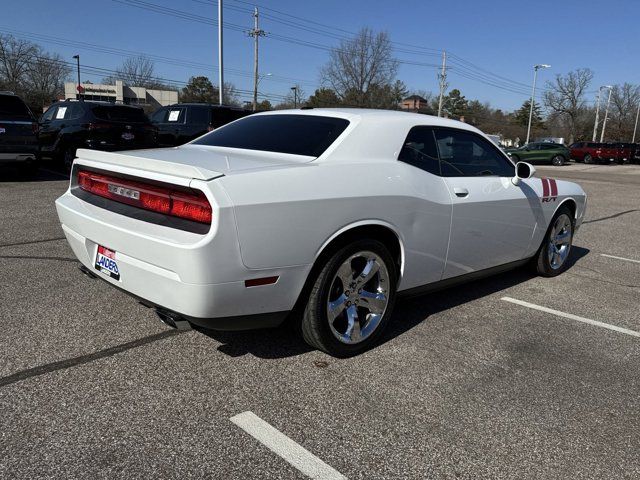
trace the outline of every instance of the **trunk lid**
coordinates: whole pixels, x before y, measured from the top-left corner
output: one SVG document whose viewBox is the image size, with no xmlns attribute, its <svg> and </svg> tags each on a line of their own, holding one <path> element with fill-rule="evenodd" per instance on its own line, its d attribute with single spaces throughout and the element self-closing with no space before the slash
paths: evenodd
<svg viewBox="0 0 640 480">
<path fill-rule="evenodd" d="M 253 170 L 268 168 L 276 168 L 304 164 L 312 161 L 314 157 L 268 152 L 244 150 L 239 149 L 196 145 L 187 145 L 178 147 L 129 151 L 119 152 L 108 152 L 84 149 L 79 149 L 76 154 L 80 161 L 87 160 L 104 164 L 107 169 L 109 164 L 190 179 L 210 180 L 225 175 L 230 175 Z"/>
</svg>

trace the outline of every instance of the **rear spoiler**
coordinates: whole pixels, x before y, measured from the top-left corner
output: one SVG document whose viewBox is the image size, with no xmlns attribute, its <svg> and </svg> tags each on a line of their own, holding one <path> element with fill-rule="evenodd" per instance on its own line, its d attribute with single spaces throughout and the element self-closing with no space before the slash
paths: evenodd
<svg viewBox="0 0 640 480">
<path fill-rule="evenodd" d="M 203 167 L 145 157 L 136 155 L 136 150 L 118 153 L 86 149 L 78 149 L 76 153 L 76 157 L 109 165 L 113 165 L 126 167 L 188 179 L 197 179 L 207 181 L 224 175 L 223 173 Z"/>
</svg>

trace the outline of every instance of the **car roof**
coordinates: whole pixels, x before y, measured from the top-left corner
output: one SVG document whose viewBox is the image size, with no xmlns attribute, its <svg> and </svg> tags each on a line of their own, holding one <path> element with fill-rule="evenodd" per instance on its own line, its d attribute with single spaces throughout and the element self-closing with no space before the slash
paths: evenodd
<svg viewBox="0 0 640 480">
<path fill-rule="evenodd" d="M 323 116 L 341 118 L 352 121 L 359 120 L 364 123 L 386 122 L 391 121 L 395 123 L 405 123 L 408 125 L 419 125 L 449 127 L 473 131 L 482 133 L 476 128 L 466 123 L 451 119 L 397 110 L 368 109 L 360 108 L 305 108 L 303 109 L 296 109 L 276 110 L 263 112 L 259 112 L 253 115 L 284 115 L 288 114 L 316 116 Z"/>
</svg>

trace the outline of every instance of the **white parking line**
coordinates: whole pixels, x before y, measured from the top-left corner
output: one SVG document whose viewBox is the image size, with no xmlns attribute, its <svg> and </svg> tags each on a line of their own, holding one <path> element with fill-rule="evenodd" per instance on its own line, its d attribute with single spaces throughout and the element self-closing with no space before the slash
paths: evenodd
<svg viewBox="0 0 640 480">
<path fill-rule="evenodd" d="M 609 258 L 631 262 L 636 263 L 640 263 L 640 260 L 631 259 L 622 257 L 605 254 L 600 254 L 601 256 Z"/>
<path fill-rule="evenodd" d="M 346 480 L 346 477 L 328 465 L 294 441 L 250 411 L 247 411 L 230 418 L 231 421 L 304 474 L 313 479 L 342 480 Z"/>
<path fill-rule="evenodd" d="M 501 300 L 509 302 L 533 309 L 556 315 L 562 317 L 588 324 L 611 330 L 631 336 L 640 337 L 640 332 L 635 331 L 598 321 L 563 312 L 542 306 L 519 300 L 509 297 L 502 297 Z"/>
</svg>

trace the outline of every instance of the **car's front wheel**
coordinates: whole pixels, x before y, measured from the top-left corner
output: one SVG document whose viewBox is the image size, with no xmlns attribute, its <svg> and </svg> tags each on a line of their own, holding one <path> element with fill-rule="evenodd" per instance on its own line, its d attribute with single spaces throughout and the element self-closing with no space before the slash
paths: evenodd
<svg viewBox="0 0 640 480">
<path fill-rule="evenodd" d="M 380 242 L 373 240 L 359 240 L 339 249 L 328 257 L 315 280 L 302 319 L 302 332 L 304 340 L 312 346 L 338 357 L 346 357 L 355 355 L 371 347 L 379 338 L 390 319 L 395 301 L 397 278 L 396 267 L 392 257 L 387 248 Z"/>
<path fill-rule="evenodd" d="M 584 163 L 587 164 L 592 164 L 594 163 L 593 158 L 591 155 L 587 154 L 584 158 Z"/>
<path fill-rule="evenodd" d="M 575 224 L 571 211 L 566 205 L 559 208 L 552 220 L 542 243 L 534 260 L 535 269 L 539 275 L 550 277 L 558 275 L 566 270 L 568 266 L 568 260 L 571 249 Z"/>
<path fill-rule="evenodd" d="M 552 158 L 552 165 L 557 166 L 563 166 L 565 162 L 565 158 L 561 155 L 557 155 Z"/>
</svg>

